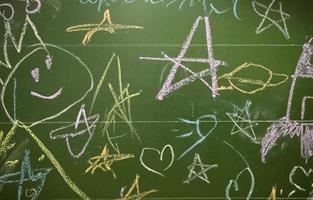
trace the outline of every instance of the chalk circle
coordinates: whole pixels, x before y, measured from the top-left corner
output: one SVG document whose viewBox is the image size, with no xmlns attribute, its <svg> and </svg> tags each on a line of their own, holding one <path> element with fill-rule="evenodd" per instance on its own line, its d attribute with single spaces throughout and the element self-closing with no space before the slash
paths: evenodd
<svg viewBox="0 0 313 200">
<path fill-rule="evenodd" d="M 39 117 L 29 122 L 29 127 L 32 127 L 46 121 L 57 118 L 85 99 L 89 92 L 92 91 L 94 84 L 92 73 L 88 67 L 80 58 L 69 51 L 62 48 L 53 44 L 45 44 L 46 48 L 57 52 L 57 54 L 61 53 L 62 57 L 66 62 L 62 61 L 62 71 L 65 77 L 67 77 L 65 81 L 69 82 L 69 88 L 70 93 L 66 98 L 66 105 L 59 105 L 59 107 L 53 110 L 51 114 L 46 114 L 44 109 L 40 111 L 40 115 L 45 115 Z M 13 94 L 9 92 L 8 86 L 10 87 L 9 83 L 14 79 L 16 74 L 20 68 L 30 67 L 28 66 L 23 66 L 24 62 L 29 59 L 32 55 L 36 54 L 41 53 L 40 51 L 46 52 L 42 44 L 38 44 L 31 45 L 30 48 L 36 48 L 30 52 L 19 61 L 15 66 L 4 83 L 1 92 L 1 103 L 5 113 L 11 122 L 15 122 L 12 111 L 8 108 L 10 108 L 12 102 L 6 102 L 6 98 L 9 94 L 8 98 L 12 98 Z M 25 119 L 17 114 L 17 119 L 24 122 L 30 118 L 36 118 L 33 113 L 38 107 L 37 102 L 44 103 L 47 109 L 51 109 L 50 101 L 42 99 L 42 101 L 39 101 L 30 95 L 31 90 L 27 91 L 22 91 L 24 94 L 23 95 L 29 94 L 28 101 L 30 101 L 32 109 L 30 113 L 21 112 L 26 115 Z M 70 61 L 75 62 L 75 66 L 74 70 L 84 70 L 78 73 L 83 73 L 87 77 L 82 77 L 90 82 L 86 84 L 80 76 L 80 79 L 75 77 L 77 71 L 65 71 L 72 67 L 68 64 Z M 23 86 L 29 84 L 28 82 L 24 83 L 18 80 L 18 86 L 17 90 L 20 91 L 19 86 Z M 16 105 L 21 108 L 30 109 L 27 105 L 20 105 Z M 74 99 L 67 99 L 69 98 L 73 98 L 73 93 L 78 92 L 78 97 L 74 97 Z M 78 86 L 73 85 L 70 81 L 76 81 L 78 84 Z M 17 99 L 18 103 L 26 101 L 25 99 Z M 30 75 L 28 72 L 27 74 L 23 74 L 24 81 L 26 76 Z M 57 59 L 55 55 L 52 55 L 54 60 Z M 53 86 L 57 85 L 57 81 L 55 81 Z M 51 77 L 57 80 L 58 77 Z M 73 78 L 69 79 L 72 74 Z M 62 95 L 66 95 L 65 91 Z M 40 66 L 44 68 L 46 66 Z M 17 112 L 20 110 L 17 108 Z"/>
<path fill-rule="evenodd" d="M 5 21 L 9 21 L 13 19 L 15 13 L 14 9 L 12 5 L 8 3 L 1 3 L 0 6 L 0 15 Z M 10 12 L 7 12 L 8 11 Z"/>
<path fill-rule="evenodd" d="M 263 90 L 267 88 L 268 87 L 273 87 L 278 86 L 282 84 L 288 80 L 289 76 L 285 74 L 282 74 L 274 73 L 270 70 L 262 65 L 251 63 L 244 63 L 231 72 L 226 74 L 221 77 L 227 79 L 232 88 L 233 88 L 243 93 L 252 94 Z M 249 78 L 241 77 L 240 76 L 236 77 L 237 74 L 243 70 L 250 69 L 248 68 L 253 68 L 260 69 L 266 72 L 267 74 L 267 78 L 265 81 L 261 80 L 253 79 Z M 240 88 L 240 87 L 236 85 L 234 81 L 237 81 L 242 84 L 249 85 L 251 85 L 262 86 L 255 89 L 249 90 L 245 88 Z M 283 79 L 277 82 L 273 82 L 273 78 L 281 78 Z"/>
<path fill-rule="evenodd" d="M 36 14 L 34 13 L 40 12 L 41 6 L 42 6 L 41 1 L 42 0 L 31 0 L 31 3 L 30 0 L 26 0 L 26 6 L 25 10 L 27 14 Z"/>
</svg>

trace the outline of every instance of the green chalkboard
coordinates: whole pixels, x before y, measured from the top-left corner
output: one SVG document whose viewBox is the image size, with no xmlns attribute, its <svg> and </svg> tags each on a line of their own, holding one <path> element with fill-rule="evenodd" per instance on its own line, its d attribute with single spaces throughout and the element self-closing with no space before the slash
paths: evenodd
<svg viewBox="0 0 313 200">
<path fill-rule="evenodd" d="M 1 86 L 0 127 L 0 199 L 191 199 L 305 199 L 313 198 L 312 171 L 313 139 L 313 58 L 313 2 L 309 0 L 287 1 L 273 0 L 64 0 L 3 0 L 0 4 L 0 82 Z"/>
</svg>

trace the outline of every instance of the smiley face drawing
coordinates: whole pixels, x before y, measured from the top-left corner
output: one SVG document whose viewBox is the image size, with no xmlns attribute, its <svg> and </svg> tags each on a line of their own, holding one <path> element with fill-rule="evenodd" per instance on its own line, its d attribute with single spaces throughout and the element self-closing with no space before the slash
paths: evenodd
<svg viewBox="0 0 313 200">
<path fill-rule="evenodd" d="M 93 77 L 87 65 L 81 59 L 70 52 L 58 46 L 51 44 L 45 44 L 44 48 L 42 44 L 35 44 L 30 47 L 34 49 L 20 60 L 15 66 L 4 83 L 1 92 L 1 103 L 6 115 L 12 122 L 17 119 L 28 124 L 31 127 L 46 121 L 54 119 L 63 114 L 84 99 L 93 88 Z"/>
</svg>

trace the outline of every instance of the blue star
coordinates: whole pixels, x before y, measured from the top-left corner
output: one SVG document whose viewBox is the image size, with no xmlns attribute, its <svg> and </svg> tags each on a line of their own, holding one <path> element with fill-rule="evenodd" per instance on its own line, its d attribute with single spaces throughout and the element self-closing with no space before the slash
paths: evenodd
<svg viewBox="0 0 313 200">
<path fill-rule="evenodd" d="M 30 154 L 29 150 L 25 150 L 25 154 L 23 159 L 22 161 L 21 168 L 20 172 L 11 173 L 0 176 L 0 183 L 6 184 L 9 183 L 18 183 L 18 200 L 22 199 L 23 193 L 29 198 L 33 200 L 37 199 L 39 195 L 43 188 L 46 178 L 47 174 L 53 169 L 51 168 L 43 168 L 32 170 L 30 163 L 30 161 L 29 154 Z M 25 186 L 25 182 L 30 182 L 32 183 L 39 182 L 38 186 L 34 187 L 29 190 L 24 191 L 23 186 Z"/>
</svg>

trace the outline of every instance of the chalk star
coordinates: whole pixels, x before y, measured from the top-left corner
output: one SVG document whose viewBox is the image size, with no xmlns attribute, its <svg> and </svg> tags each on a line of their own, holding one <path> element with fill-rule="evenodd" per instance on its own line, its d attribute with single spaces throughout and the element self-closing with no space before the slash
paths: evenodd
<svg viewBox="0 0 313 200">
<path fill-rule="evenodd" d="M 204 83 L 205 86 L 208 87 L 212 94 L 212 97 L 216 97 L 218 94 L 217 71 L 219 66 L 226 65 L 225 61 L 218 60 L 214 58 L 212 43 L 211 29 L 209 21 L 209 17 L 203 17 L 199 16 L 194 23 L 190 32 L 183 44 L 183 45 L 177 57 L 172 57 L 168 56 L 165 52 L 161 52 L 163 57 L 140 57 L 140 59 L 159 61 L 169 61 L 173 64 L 169 73 L 162 87 L 157 96 L 157 99 L 161 101 L 164 97 L 188 84 L 189 84 L 197 80 L 199 80 Z M 204 20 L 205 28 L 206 42 L 207 52 L 208 58 L 189 58 L 185 56 L 191 44 L 191 42 L 200 22 L 200 21 Z M 181 63 L 183 62 L 196 63 L 205 63 L 209 67 L 199 72 L 195 72 L 188 67 Z M 188 76 L 175 83 L 173 83 L 176 74 L 179 67 L 192 74 Z M 211 76 L 211 84 L 208 83 L 205 78 L 205 77 L 209 75 Z"/>
<path fill-rule="evenodd" d="M 249 110 L 252 103 L 250 101 L 246 101 L 244 108 L 241 109 L 236 106 L 235 105 L 234 112 L 232 113 L 226 113 L 231 120 L 234 124 L 234 125 L 231 131 L 231 135 L 237 134 L 238 133 L 242 133 L 255 143 L 259 143 L 257 140 L 253 127 L 256 126 L 258 126 L 258 123 L 254 122 L 251 121 L 251 118 Z"/>
<path fill-rule="evenodd" d="M 258 15 L 263 18 L 256 30 L 256 34 L 262 33 L 264 31 L 275 25 L 285 37 L 286 39 L 290 39 L 290 38 L 286 24 L 286 19 L 290 18 L 290 15 L 282 11 L 282 2 L 279 2 L 279 9 L 272 9 L 273 6 L 276 0 L 272 0 L 272 2 L 267 6 L 258 2 L 255 0 L 251 2 L 254 10 L 257 14 Z M 281 19 L 277 20 L 274 20 L 268 17 L 270 11 L 278 14 Z M 257 10 L 256 6 L 258 6 L 264 9 L 266 9 L 265 10 L 264 14 L 263 14 Z M 265 25 L 265 24 L 266 21 L 270 21 L 272 23 Z M 278 24 L 282 21 L 282 25 Z"/>
<path fill-rule="evenodd" d="M 98 168 L 102 170 L 103 171 L 111 171 L 113 174 L 114 178 L 116 178 L 116 175 L 111 166 L 114 162 L 128 159 L 133 158 L 134 158 L 134 155 L 130 154 L 119 154 L 121 153 L 115 154 L 109 154 L 109 150 L 106 145 L 102 150 L 101 155 L 90 158 L 88 162 L 90 165 L 85 171 L 85 173 L 88 173 L 90 170 L 92 175 Z"/>
<path fill-rule="evenodd" d="M 139 183 L 139 175 L 136 175 L 135 179 L 133 183 L 130 188 L 125 195 L 121 194 L 121 198 L 115 199 L 118 200 L 140 200 L 146 196 L 152 193 L 158 192 L 158 190 L 157 189 L 153 189 L 148 191 L 142 192 L 140 194 Z M 132 192 L 136 189 L 136 193 Z M 126 188 L 122 188 L 123 191 Z"/>
<path fill-rule="evenodd" d="M 85 153 L 86 149 L 90 142 L 94 134 L 95 128 L 96 128 L 96 124 L 99 118 L 99 115 L 97 114 L 87 117 L 85 109 L 85 104 L 82 104 L 77 116 L 75 122 L 69 125 L 63 126 L 54 130 L 50 131 L 50 138 L 54 140 L 57 139 L 65 139 L 67 148 L 71 156 L 75 158 L 79 158 Z M 81 149 L 78 153 L 74 153 L 71 146 L 70 141 L 71 138 L 82 136 L 87 134 L 88 138 Z M 78 126 L 80 125 L 84 127 L 83 129 L 82 129 Z M 74 132 L 70 129 L 74 128 Z"/>
<path fill-rule="evenodd" d="M 94 34 L 99 31 L 105 31 L 111 33 L 115 33 L 115 30 L 122 29 L 143 29 L 143 27 L 141 26 L 130 25 L 116 24 L 112 23 L 109 9 L 108 9 L 104 11 L 104 12 L 102 21 L 98 24 L 84 24 L 72 26 L 67 28 L 66 31 L 69 32 L 73 32 L 86 31 L 86 33 L 82 41 L 82 44 L 85 45 L 89 42 Z"/>
<path fill-rule="evenodd" d="M 197 178 L 199 178 L 207 183 L 211 183 L 210 182 L 206 173 L 209 170 L 215 168 L 219 167 L 218 166 L 217 164 L 209 165 L 204 165 L 202 161 L 199 154 L 197 153 L 195 153 L 194 159 L 192 164 L 188 166 L 189 173 L 187 179 L 183 182 L 187 184 L 188 184 L 193 180 Z M 200 167 L 200 171 L 198 172 L 195 171 L 195 169 L 196 167 Z"/>
<path fill-rule="evenodd" d="M 7 183 L 18 183 L 18 198 L 16 199 L 23 199 L 22 194 L 24 193 L 23 188 L 25 186 L 25 182 L 33 182 L 31 183 L 39 182 L 39 185 L 35 188 L 30 188 L 31 194 L 28 194 L 28 190 L 26 187 L 25 194 L 25 195 L 33 200 L 37 199 L 39 195 L 42 190 L 47 176 L 52 169 L 53 168 L 45 168 L 32 170 L 30 162 L 29 154 L 30 154 L 29 150 L 25 150 L 25 154 L 21 165 L 21 169 L 20 172 L 11 173 L 0 176 L 0 183 L 6 184 Z"/>
</svg>

